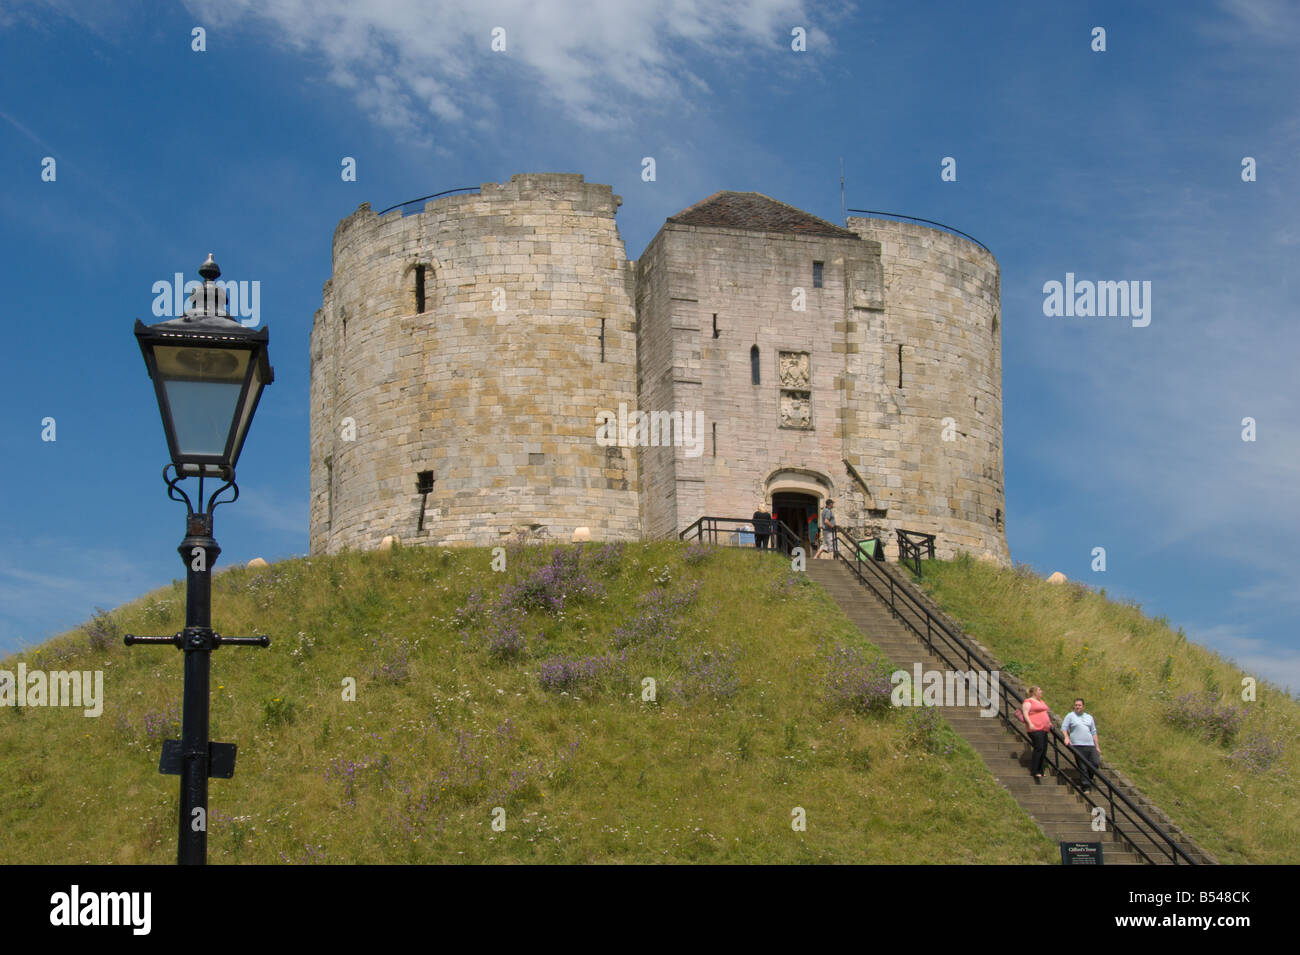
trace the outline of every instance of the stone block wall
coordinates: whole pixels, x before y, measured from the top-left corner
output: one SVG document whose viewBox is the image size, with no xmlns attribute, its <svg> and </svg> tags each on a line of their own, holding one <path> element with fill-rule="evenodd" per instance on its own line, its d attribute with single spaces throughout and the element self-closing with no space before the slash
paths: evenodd
<svg viewBox="0 0 1300 955">
<path fill-rule="evenodd" d="M 884 307 L 855 309 L 863 359 L 856 368 L 857 384 L 845 414 L 855 465 L 871 489 L 876 520 L 890 535 L 897 526 L 938 535 L 939 556 L 947 557 L 962 549 L 981 555 L 986 549 L 1004 564 L 1010 560 L 1005 534 L 1005 500 L 1003 480 L 1000 324 L 1000 273 L 993 255 L 967 239 L 923 225 L 851 216 L 847 227 L 880 246 Z"/>
<path fill-rule="evenodd" d="M 637 370 L 638 410 L 672 410 L 675 399 L 674 381 L 676 364 L 672 313 L 676 304 L 672 297 L 663 231 L 650 244 L 637 262 L 636 300 L 638 357 Z M 640 509 L 642 529 L 645 537 L 658 538 L 670 536 L 703 514 L 689 515 L 689 506 L 678 514 L 677 456 L 674 449 L 665 447 L 638 447 L 637 452 L 640 477 Z M 678 288 L 677 294 L 690 295 L 690 288 Z M 690 299 L 682 302 L 682 308 L 691 304 Z"/>
<path fill-rule="evenodd" d="M 652 406 L 705 412 L 704 454 L 692 458 L 682 449 L 660 450 L 657 467 L 643 466 L 647 489 L 652 481 L 663 485 L 643 507 L 656 518 L 646 523 L 647 535 L 660 536 L 682 529 L 701 515 L 746 517 L 775 490 L 808 490 L 844 500 L 846 488 L 841 393 L 848 349 L 843 320 L 851 275 L 879 253 L 874 244 L 851 237 L 772 233 L 668 223 L 639 261 L 638 325 L 643 367 L 643 400 Z M 679 501 L 675 524 L 654 506 L 667 493 Z M 822 288 L 814 287 L 813 262 L 822 262 Z M 753 347 L 758 347 L 759 384 L 753 384 Z M 797 309 L 796 289 L 801 289 L 803 309 Z"/>
<path fill-rule="evenodd" d="M 383 536 L 491 545 L 521 528 L 546 528 L 551 536 L 567 540 L 576 526 L 589 526 L 595 539 L 639 537 L 637 457 L 627 449 L 597 446 L 596 412 L 636 402 L 633 275 L 613 218 L 619 201 L 608 186 L 585 183 L 581 174 L 516 175 L 506 184 L 484 184 L 480 193 L 431 201 L 421 214 L 378 216 L 365 205 L 338 226 L 334 238 L 333 271 L 311 333 L 311 552 L 376 547 Z M 432 471 L 433 491 L 426 497 L 424 531 L 417 530 L 421 505 L 416 475 Z M 423 269 L 424 312 L 418 310 L 416 286 Z"/>
<path fill-rule="evenodd" d="M 545 528 L 557 540 L 586 525 L 596 540 L 672 536 L 702 515 L 746 517 L 776 490 L 835 497 L 840 524 L 862 534 L 883 533 L 894 557 L 893 531 L 900 527 L 937 534 L 941 557 L 964 549 L 1009 561 L 1004 528 L 999 273 L 995 259 L 975 243 L 930 227 L 876 219 L 850 218 L 847 232 L 769 232 L 668 221 L 636 262 L 628 262 L 614 219 L 619 197 L 579 175 L 535 174 L 430 202 L 421 213 L 376 215 L 364 204 L 335 230 L 332 270 L 311 334 L 311 552 L 374 547 L 388 534 L 410 542 L 494 544 L 517 530 Z M 629 433 L 621 446 L 604 447 L 596 440 L 598 412 L 620 413 L 704 413 L 697 455 L 685 444 L 646 447 Z M 433 478 L 419 531 L 419 474 Z M 760 381 L 751 381 L 751 348 L 758 346 Z M 814 287 L 813 262 L 821 263 L 821 288 Z M 804 309 L 794 308 L 795 288 L 803 289 Z"/>
</svg>

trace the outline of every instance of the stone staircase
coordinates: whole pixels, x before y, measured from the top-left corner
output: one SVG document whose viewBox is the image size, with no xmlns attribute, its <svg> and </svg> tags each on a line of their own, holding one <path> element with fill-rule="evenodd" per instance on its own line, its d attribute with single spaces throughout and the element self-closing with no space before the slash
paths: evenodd
<svg viewBox="0 0 1300 955">
<path fill-rule="evenodd" d="M 1102 842 L 1104 864 L 1141 864 L 1145 861 L 1120 837 L 1109 830 L 1100 833 L 1091 829 L 1092 807 L 1047 766 L 1043 780 L 1036 782 L 1029 773 L 1030 746 L 1005 727 L 997 716 L 980 717 L 979 706 L 937 707 L 946 721 L 978 753 L 1000 785 L 1005 788 L 1052 842 Z M 924 643 L 890 613 L 889 607 L 858 581 L 852 572 L 838 560 L 808 560 L 808 577 L 822 586 L 872 644 L 878 646 L 894 665 L 911 673 L 918 661 L 924 670 L 947 670 L 949 665 L 927 651 Z M 1143 834 L 1134 834 L 1134 838 L 1153 859 L 1159 859 L 1165 850 Z"/>
</svg>

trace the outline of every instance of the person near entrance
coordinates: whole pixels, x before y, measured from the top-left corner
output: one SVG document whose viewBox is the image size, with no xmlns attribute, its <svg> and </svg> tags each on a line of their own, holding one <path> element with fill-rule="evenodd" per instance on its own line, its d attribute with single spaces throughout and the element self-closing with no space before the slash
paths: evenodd
<svg viewBox="0 0 1300 955">
<path fill-rule="evenodd" d="M 832 556 L 838 556 L 838 543 L 837 526 L 833 510 L 834 500 L 828 498 L 822 512 L 821 517 L 822 545 L 818 553 L 825 551 L 827 540 L 830 544 Z"/>
<path fill-rule="evenodd" d="M 769 548 L 769 542 L 771 514 L 767 511 L 765 503 L 760 502 L 760 506 L 752 515 L 755 539 L 755 547 L 759 550 L 765 550 Z"/>
<path fill-rule="evenodd" d="M 1082 781 L 1082 792 L 1090 792 L 1093 772 L 1100 767 L 1099 743 L 1096 725 L 1092 716 L 1084 711 L 1085 701 L 1078 697 L 1074 702 L 1072 712 L 1065 716 L 1061 728 L 1067 745 L 1074 754 L 1080 770 Z"/>
<path fill-rule="evenodd" d="M 821 501 L 818 497 L 801 490 L 787 490 L 781 489 L 772 493 L 770 503 L 780 514 L 774 513 L 769 546 L 790 555 L 792 547 L 800 547 L 806 558 L 815 554 L 822 535 L 818 533 L 817 522 Z M 778 518 L 782 526 L 776 527 Z"/>
</svg>

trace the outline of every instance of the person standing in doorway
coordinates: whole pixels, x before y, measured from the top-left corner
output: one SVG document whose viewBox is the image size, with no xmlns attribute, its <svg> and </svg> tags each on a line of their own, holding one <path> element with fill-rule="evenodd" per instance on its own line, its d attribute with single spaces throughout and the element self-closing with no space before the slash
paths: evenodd
<svg viewBox="0 0 1300 955">
<path fill-rule="evenodd" d="M 830 544 L 832 556 L 838 556 L 838 541 L 837 526 L 833 509 L 835 500 L 828 498 L 823 509 L 821 517 L 822 550 L 824 551 L 828 540 Z"/>
<path fill-rule="evenodd" d="M 759 507 L 752 515 L 755 539 L 755 547 L 759 550 L 767 550 L 770 531 L 770 514 L 765 508 L 766 504 L 761 502 Z"/>
<path fill-rule="evenodd" d="M 1093 772 L 1100 767 L 1099 743 L 1096 724 L 1092 716 L 1084 711 L 1085 702 L 1081 697 L 1074 701 L 1072 712 L 1066 715 L 1062 724 L 1062 732 L 1065 737 L 1066 744 L 1074 754 L 1080 770 L 1082 782 L 1082 792 L 1090 792 Z"/>
<path fill-rule="evenodd" d="M 1027 697 L 1022 705 L 1022 712 L 1032 745 L 1031 774 L 1036 782 L 1041 783 L 1048 734 L 1051 728 L 1049 708 L 1042 698 L 1042 688 L 1038 686 L 1031 686 Z"/>
</svg>

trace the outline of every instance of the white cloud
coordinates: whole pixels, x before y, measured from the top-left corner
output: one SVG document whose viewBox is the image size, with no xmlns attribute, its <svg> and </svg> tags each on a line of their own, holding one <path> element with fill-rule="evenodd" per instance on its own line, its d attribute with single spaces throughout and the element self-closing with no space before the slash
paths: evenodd
<svg viewBox="0 0 1300 955">
<path fill-rule="evenodd" d="M 538 89 L 574 121 L 595 131 L 629 127 L 637 121 L 630 107 L 671 115 L 690 109 L 688 94 L 708 93 L 708 86 L 687 64 L 700 55 L 743 70 L 749 53 L 787 49 L 794 25 L 808 29 L 808 57 L 831 48 L 829 36 L 811 22 L 801 0 L 672 0 L 650 3 L 537 2 L 533 0 L 396 0 L 381 4 L 356 3 L 351 0 L 186 0 L 186 6 L 213 29 L 244 24 L 324 60 L 327 79 L 352 93 L 358 106 L 371 113 L 379 125 L 427 140 L 428 117 L 452 124 L 491 118 L 507 119 L 485 93 L 490 76 L 517 84 L 517 90 Z M 506 52 L 492 52 L 492 30 L 505 29 Z"/>
<path fill-rule="evenodd" d="M 1239 624 L 1221 624 L 1202 627 L 1189 627 L 1187 631 L 1189 640 L 1214 650 L 1240 667 L 1246 674 L 1269 682 L 1293 694 L 1300 693 L 1300 650 L 1287 647 L 1248 634 L 1245 627 Z"/>
<path fill-rule="evenodd" d="M 237 515 L 238 520 L 264 528 L 268 531 L 286 532 L 298 535 L 305 539 L 308 528 L 308 508 L 306 500 L 295 497 L 288 499 L 265 489 L 241 491 L 236 511 L 232 511 L 232 516 Z"/>
<path fill-rule="evenodd" d="M 1261 42 L 1278 45 L 1291 44 L 1300 38 L 1300 24 L 1294 0 L 1219 0 L 1219 8 L 1235 21 L 1235 26 L 1243 28 L 1250 42 Z M 1206 30 L 1219 39 L 1226 39 L 1221 31 L 1210 31 L 1207 26 Z"/>
<path fill-rule="evenodd" d="M 138 596 L 165 581 L 154 580 L 122 551 L 47 540 L 9 538 L 13 551 L 26 554 L 24 563 L 7 560 L 0 561 L 0 657 L 25 645 L 35 645 L 88 619 L 96 606 L 112 608 Z M 30 568 L 59 567 L 58 574 L 43 573 Z"/>
<path fill-rule="evenodd" d="M 1255 583 L 1248 587 L 1233 591 L 1232 596 L 1246 610 L 1250 604 L 1257 610 L 1263 604 L 1300 608 L 1300 568 L 1291 566 L 1277 569 L 1274 575 Z"/>
<path fill-rule="evenodd" d="M 63 182 L 79 182 L 92 191 L 121 216 L 127 218 L 150 233 L 156 233 L 156 223 L 143 217 L 138 207 L 104 184 L 112 179 L 103 175 L 86 174 L 92 165 L 89 161 L 84 168 L 79 161 L 82 153 L 52 145 L 18 118 L 0 109 L 0 118 L 57 161 L 56 169 Z M 15 216 L 23 215 L 32 227 L 53 235 L 78 233 L 106 248 L 116 241 L 116 236 L 109 234 L 91 219 L 79 218 L 73 221 L 62 219 L 52 220 L 45 205 L 28 202 L 22 207 L 10 200 L 7 204 Z M 0 29 L 7 25 L 0 21 Z"/>
<path fill-rule="evenodd" d="M 1037 482 L 1060 487 L 1053 495 L 1070 502 L 1086 501 L 1116 562 L 1158 561 L 1175 591 L 1183 569 L 1200 564 L 1190 577 L 1203 581 L 1207 562 L 1226 583 L 1216 596 L 1220 625 L 1198 629 L 1196 639 L 1282 686 L 1300 689 L 1300 658 L 1290 637 L 1300 592 L 1300 493 L 1300 414 L 1294 364 L 1300 349 L 1300 328 L 1294 322 L 1296 221 L 1300 221 L 1300 200 L 1281 166 L 1300 149 L 1300 119 L 1295 104 L 1296 59 L 1277 54 L 1278 36 L 1300 37 L 1292 3 L 1285 24 L 1279 18 L 1284 5 L 1263 0 L 1225 0 L 1201 25 L 1219 52 L 1185 83 L 1208 108 L 1172 121 L 1164 102 L 1132 97 L 1108 112 L 1074 158 L 1049 173 L 1052 185 L 1037 194 L 1061 225 L 1018 275 L 1004 275 L 1006 399 L 1009 417 L 1015 416 L 1020 382 L 1038 384 L 1050 393 L 1032 396 L 1036 406 L 1055 409 L 1050 419 L 1033 412 L 1032 447 L 1017 446 Z M 1041 284 L 1068 271 L 1080 279 L 1148 279 L 1153 282 L 1152 325 L 1136 329 L 1123 319 L 1067 319 L 1043 317 Z M 1258 182 L 1243 183 L 1238 159 L 1249 154 L 1260 161 Z M 1257 441 L 1241 441 L 1242 417 L 1256 419 Z"/>
<path fill-rule="evenodd" d="M 1024 275 L 1003 288 L 1008 317 L 1008 408 L 1015 399 L 1016 358 L 1036 366 L 1026 379 L 1047 381 L 1060 415 L 1058 427 L 1037 433 L 1033 455 L 1047 472 L 1092 497 L 1104 497 L 1143 521 L 1137 536 L 1151 553 L 1212 538 L 1216 557 L 1270 576 L 1279 566 L 1300 565 L 1300 542 L 1292 532 L 1300 523 L 1300 424 L 1294 366 L 1300 347 L 1300 329 L 1294 321 L 1296 228 L 1300 202 L 1277 161 L 1300 150 L 1300 124 L 1294 108 L 1294 63 L 1259 68 L 1247 95 L 1239 75 L 1204 94 L 1218 101 L 1248 96 L 1251 114 L 1240 119 L 1214 111 L 1182 119 L 1175 127 L 1152 105 L 1133 100 L 1118 121 L 1125 155 L 1142 159 L 1120 175 L 1104 162 L 1064 167 L 1049 191 L 1065 224 Z M 1047 318 L 1041 313 L 1043 281 L 1064 279 L 1067 270 L 1079 279 L 1152 280 L 1151 325 L 1135 329 L 1125 319 Z M 1183 140 L 1218 144 L 1240 140 L 1206 175 L 1171 174 L 1188 160 Z M 1269 24 L 1278 4 L 1237 0 L 1221 5 L 1252 25 Z M 1243 183 L 1236 156 L 1262 156 L 1259 182 Z M 1243 417 L 1256 419 L 1257 440 L 1240 440 Z M 1256 26 L 1233 40 L 1245 44 Z"/>
</svg>

